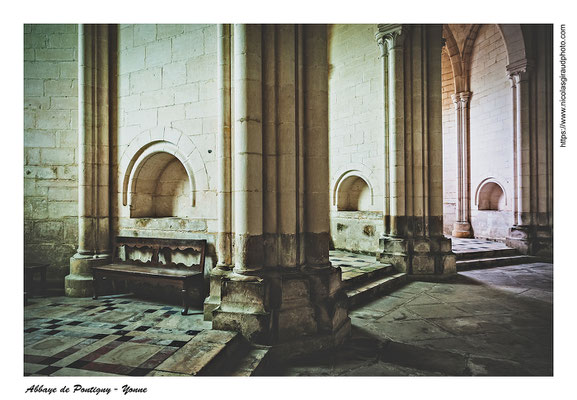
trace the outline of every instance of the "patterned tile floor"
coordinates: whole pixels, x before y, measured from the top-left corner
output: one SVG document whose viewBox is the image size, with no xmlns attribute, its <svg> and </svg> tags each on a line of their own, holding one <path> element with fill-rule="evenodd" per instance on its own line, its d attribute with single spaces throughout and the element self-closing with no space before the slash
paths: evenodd
<svg viewBox="0 0 577 400">
<path fill-rule="evenodd" d="M 503 243 L 499 242 L 492 241 L 480 239 L 469 239 L 451 238 L 452 242 L 452 248 L 453 252 L 459 253 L 481 251 L 504 250 L 510 248 Z"/>
<path fill-rule="evenodd" d="M 185 317 L 180 316 L 180 307 L 155 303 L 126 297 L 112 297 L 96 300 L 85 298 L 50 297 L 52 298 L 33 298 L 24 311 L 24 376 L 108 376 L 115 375 L 136 376 L 155 375 L 155 368 L 170 358 L 181 348 L 200 332 L 211 328 L 211 323 L 203 321 L 202 311 L 189 311 L 192 315 Z"/>
</svg>

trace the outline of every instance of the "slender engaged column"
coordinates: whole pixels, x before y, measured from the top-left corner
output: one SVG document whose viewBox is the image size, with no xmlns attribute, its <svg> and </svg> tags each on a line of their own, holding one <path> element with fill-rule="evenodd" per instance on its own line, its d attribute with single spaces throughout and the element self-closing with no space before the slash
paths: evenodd
<svg viewBox="0 0 577 400">
<path fill-rule="evenodd" d="M 509 73 L 513 82 L 514 112 L 515 110 L 514 122 L 516 162 L 515 164 L 516 190 L 516 202 L 515 223 L 518 227 L 532 224 L 531 203 L 530 148 L 530 143 L 529 120 L 528 114 L 529 110 L 528 88 L 529 84 L 527 68 L 518 70 Z"/>
<path fill-rule="evenodd" d="M 469 171 L 469 125 L 468 116 L 470 92 L 459 92 L 451 96 L 454 103 L 456 112 L 457 160 L 457 196 L 456 219 L 452 233 L 452 237 L 465 238 L 472 237 L 472 232 L 470 222 L 470 194 Z"/>
<path fill-rule="evenodd" d="M 78 117 L 79 149 L 78 173 L 79 240 L 77 253 L 71 258 L 71 273 L 65 278 L 65 289 L 68 296 L 82 297 L 91 295 L 91 266 L 108 262 L 110 258 L 109 213 L 109 25 L 79 25 L 78 34 L 79 59 L 78 66 Z"/>
<path fill-rule="evenodd" d="M 235 67 L 234 71 L 235 87 L 235 163 L 234 167 L 235 177 L 235 200 L 234 204 L 235 224 L 235 263 L 234 272 L 241 274 L 250 274 L 259 270 L 263 267 L 263 219 L 262 211 L 263 201 L 263 179 L 262 170 L 263 166 L 262 129 L 262 37 L 260 25 L 251 25 L 239 24 L 234 26 L 234 57 Z"/>
<path fill-rule="evenodd" d="M 217 56 L 218 62 L 217 85 L 217 91 L 219 108 L 218 119 L 217 146 L 218 164 L 217 201 L 218 229 L 217 246 L 218 268 L 227 269 L 232 265 L 232 241 L 231 234 L 232 230 L 231 209 L 232 205 L 231 176 L 231 76 L 230 43 L 231 39 L 230 24 L 218 24 L 217 29 Z"/>
</svg>

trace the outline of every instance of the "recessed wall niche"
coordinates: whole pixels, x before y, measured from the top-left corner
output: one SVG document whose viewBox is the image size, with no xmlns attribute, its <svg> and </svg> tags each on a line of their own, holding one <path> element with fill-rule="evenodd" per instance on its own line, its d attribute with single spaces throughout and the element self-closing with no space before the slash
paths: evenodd
<svg viewBox="0 0 577 400">
<path fill-rule="evenodd" d="M 132 184 L 130 211 L 131 218 L 152 218 L 175 217 L 190 217 L 191 205 L 191 184 L 190 179 L 184 166 L 178 158 L 168 152 L 159 152 L 150 155 L 142 161 L 135 172 Z"/>
<path fill-rule="evenodd" d="M 371 202 L 371 191 L 367 182 L 359 176 L 351 175 L 343 180 L 338 187 L 337 200 L 337 211 L 366 211 L 370 210 Z"/>
<path fill-rule="evenodd" d="M 506 203 L 506 197 L 502 187 L 498 183 L 491 181 L 483 183 L 480 187 L 478 191 L 478 210 L 488 210 L 499 211 L 504 210 Z"/>
</svg>

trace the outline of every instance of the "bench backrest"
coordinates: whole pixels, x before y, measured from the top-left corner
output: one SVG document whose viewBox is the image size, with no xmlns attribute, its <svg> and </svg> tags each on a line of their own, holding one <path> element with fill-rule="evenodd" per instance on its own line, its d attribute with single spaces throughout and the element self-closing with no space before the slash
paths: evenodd
<svg viewBox="0 0 577 400">
<path fill-rule="evenodd" d="M 206 241 L 205 239 L 168 239 L 156 238 L 134 237 L 124 237 L 120 236 L 115 238 L 113 259 L 115 263 L 124 263 L 137 264 L 160 268 L 178 268 L 198 270 L 200 272 L 204 272 Z M 184 264 L 172 261 L 172 257 L 175 252 L 182 252 L 199 254 L 198 264 L 190 266 Z M 152 258 L 145 262 L 138 260 L 128 259 L 129 252 L 138 250 L 143 251 L 147 250 L 152 252 Z M 122 259 L 119 254 L 121 248 L 124 248 L 124 253 L 127 259 Z M 159 260 L 162 254 L 164 260 Z"/>
</svg>

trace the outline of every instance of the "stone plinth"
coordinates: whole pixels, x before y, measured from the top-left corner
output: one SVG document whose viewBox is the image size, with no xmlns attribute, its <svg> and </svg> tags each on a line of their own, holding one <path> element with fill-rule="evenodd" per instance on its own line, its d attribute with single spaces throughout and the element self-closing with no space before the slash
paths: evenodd
<svg viewBox="0 0 577 400">
<path fill-rule="evenodd" d="M 392 264 L 397 270 L 408 273 L 418 279 L 425 278 L 443 278 L 452 276 L 456 274 L 456 257 L 451 248 L 451 239 L 444 237 L 414 238 L 396 238 L 384 236 L 380 240 L 381 253 L 376 257 L 380 262 Z"/>
<path fill-rule="evenodd" d="M 86 257 L 76 254 L 70 258 L 70 274 L 65 277 L 65 295 L 71 297 L 89 297 L 93 295 L 92 276 L 92 267 L 108 264 L 112 261 L 110 256 L 91 257 Z"/>
<path fill-rule="evenodd" d="M 213 329 L 239 331 L 251 342 L 274 346 L 280 354 L 295 356 L 336 346 L 342 343 L 350 333 L 350 321 L 347 310 L 347 299 L 341 288 L 340 268 L 328 267 L 324 268 L 303 268 L 285 271 L 267 270 L 261 272 L 258 277 L 248 278 L 244 275 L 230 274 L 221 278 L 220 304 L 212 313 Z"/>
</svg>

